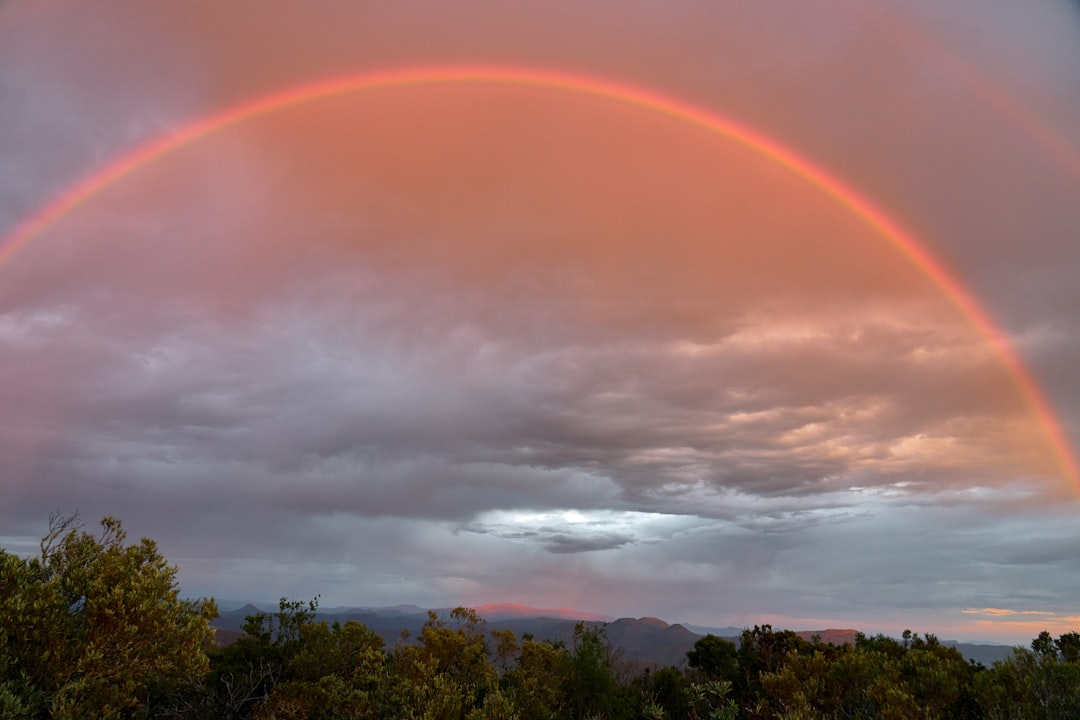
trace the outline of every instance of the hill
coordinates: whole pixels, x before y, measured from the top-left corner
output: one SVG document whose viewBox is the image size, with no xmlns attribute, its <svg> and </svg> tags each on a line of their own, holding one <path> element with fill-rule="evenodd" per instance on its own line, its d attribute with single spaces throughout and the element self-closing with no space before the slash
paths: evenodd
<svg viewBox="0 0 1080 720">
<path fill-rule="evenodd" d="M 564 608 L 551 609 L 535 608 L 517 604 L 490 604 L 473 608 L 487 621 L 489 630 L 513 630 L 518 637 L 529 634 L 538 640 L 560 641 L 570 646 L 577 622 L 604 626 L 607 637 L 621 659 L 637 666 L 682 666 L 697 640 L 710 633 L 738 643 L 741 628 L 708 628 L 670 623 L 655 617 L 613 619 L 607 616 Z M 387 607 L 338 607 L 318 610 L 318 618 L 329 623 L 353 621 L 360 622 L 379 635 L 390 648 L 401 642 L 414 642 L 428 618 L 428 610 L 414 605 L 398 605 Z M 276 606 L 248 603 L 222 613 L 214 622 L 220 643 L 228 644 L 240 636 L 246 617 L 254 613 L 276 611 Z M 1011 655 L 1012 646 L 943 641 L 959 650 L 968 659 L 988 665 Z M 816 635 L 821 642 L 839 645 L 854 643 L 858 631 L 853 629 L 796 630 L 801 639 L 812 640 Z M 433 610 L 443 616 L 449 613 L 449 607 Z"/>
</svg>

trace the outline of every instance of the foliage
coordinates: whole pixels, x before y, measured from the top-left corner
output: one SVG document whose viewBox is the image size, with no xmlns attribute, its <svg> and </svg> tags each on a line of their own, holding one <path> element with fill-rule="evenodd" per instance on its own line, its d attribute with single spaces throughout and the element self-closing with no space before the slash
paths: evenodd
<svg viewBox="0 0 1080 720">
<path fill-rule="evenodd" d="M 448 619 L 440 618 L 435 612 L 429 612 L 429 619 L 421 631 L 418 645 L 400 645 L 389 658 L 390 670 L 396 681 L 388 690 L 388 703 L 395 713 L 394 717 L 414 717 L 429 720 L 453 720 L 485 716 L 485 705 L 506 704 L 498 686 L 498 673 L 490 657 L 483 620 L 473 610 L 459 607 L 452 611 Z"/>
<path fill-rule="evenodd" d="M 218 612 L 212 600 L 192 602 L 179 599 L 175 567 L 168 565 L 151 539 L 128 545 L 120 521 L 107 517 L 101 521 L 101 532 L 97 537 L 79 529 L 76 518 L 53 517 L 37 558 L 23 559 L 0 550 L 0 704 L 5 717 L 118 718 L 146 705 L 148 696 L 163 686 L 178 684 L 208 671 L 205 649 L 214 638 L 209 622 Z"/>
<path fill-rule="evenodd" d="M 521 644 L 516 665 L 507 671 L 503 678 L 503 685 L 519 711 L 521 720 L 543 720 L 554 717 L 565 717 L 569 711 L 564 690 L 564 679 L 569 673 L 570 657 L 563 645 L 551 641 L 538 642 L 526 635 Z"/>
<path fill-rule="evenodd" d="M 603 626 L 578 622 L 575 627 L 572 646 L 569 655 L 563 689 L 570 711 L 568 716 L 577 720 L 599 717 L 609 713 L 622 718 L 630 706 L 629 694 L 618 682 L 615 675 L 616 657 Z"/>
<path fill-rule="evenodd" d="M 993 720 L 1011 720 L 1015 718 L 1038 720 L 1080 720 L 1080 662 L 1059 657 L 1053 652 L 1040 653 L 1040 649 L 1047 647 L 1042 641 L 1050 634 L 1045 632 L 1033 641 L 1031 651 L 1017 647 L 1010 659 L 998 662 L 975 678 L 974 693 L 984 717 Z"/>
<path fill-rule="evenodd" d="M 739 654 L 737 646 L 732 642 L 711 634 L 708 634 L 695 642 L 693 649 L 687 653 L 687 662 L 689 667 L 700 672 L 708 679 L 733 681 L 737 675 Z"/>
</svg>

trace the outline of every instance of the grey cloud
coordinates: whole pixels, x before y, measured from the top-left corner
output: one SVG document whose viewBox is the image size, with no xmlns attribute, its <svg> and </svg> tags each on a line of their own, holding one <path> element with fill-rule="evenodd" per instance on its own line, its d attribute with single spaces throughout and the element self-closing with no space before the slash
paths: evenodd
<svg viewBox="0 0 1080 720">
<path fill-rule="evenodd" d="M 874 621 L 898 608 L 927 624 L 959 607 L 1072 607 L 1075 530 L 1059 500 L 1069 492 L 1047 471 L 1045 442 L 998 357 L 918 272 L 840 209 L 804 203 L 776 168 L 757 167 L 717 139 L 634 149 L 651 171 L 625 181 L 644 206 L 665 199 L 680 211 L 654 217 L 560 172 L 604 160 L 584 154 L 579 166 L 541 149 L 482 160 L 512 168 L 501 185 L 418 163 L 450 189 L 435 203 L 379 164 L 380 142 L 353 137 L 335 147 L 295 141 L 271 122 L 218 138 L 105 193 L 0 267 L 0 518 L 13 546 L 29 548 L 51 509 L 120 515 L 132 534 L 157 537 L 193 592 L 262 597 L 333 589 L 335 603 L 537 600 L 534 604 L 727 624 L 770 614 Z M 989 33 L 972 46 L 956 8 L 923 3 L 824 13 L 736 3 L 566 7 L 574 29 L 545 7 L 498 8 L 482 20 L 443 6 L 307 6 L 301 18 L 280 5 L 254 18 L 231 8 L 205 23 L 206 3 L 129 8 L 119 26 L 87 8 L 13 32 L 0 16 L 0 94 L 14 110 L 0 118 L 0 225 L 7 230 L 76 177 L 172 123 L 312 78 L 426 58 L 537 62 L 629 79 L 733 116 L 810 156 L 903 222 L 960 276 L 1015 341 L 1075 437 L 1079 424 L 1075 180 L 1020 123 L 989 101 L 976 80 L 1033 109 L 1066 143 L 1076 146 L 1075 30 L 1055 21 L 1062 9 L 1024 8 L 1025 35 L 1013 34 L 1017 11 L 999 2 L 975 19 Z M 630 219 L 613 230 L 557 192 L 574 185 Z M 587 520 L 510 522 L 495 513 L 580 512 Z M 477 110 L 485 141 L 511 148 L 517 136 Z M 530 115 L 542 137 L 559 140 L 563 110 Z M 951 53 L 980 70 L 974 77 L 944 71 Z M 719 168 L 703 171 L 688 161 L 714 145 Z M 236 44 L 238 27 L 248 36 L 280 39 L 261 48 Z M 752 207 L 759 182 L 774 204 Z M 558 182 L 529 186 L 550 165 Z M 355 129 L 383 127 L 357 113 Z M 911 34 L 889 32 L 896 14 Z"/>
<path fill-rule="evenodd" d="M 560 534 L 554 534 L 546 540 L 545 547 L 549 552 L 559 554 L 587 552 L 615 549 L 634 542 L 631 536 L 611 534 L 611 535 L 582 538 Z"/>
<path fill-rule="evenodd" d="M 784 378 L 793 371 L 783 355 L 761 357 L 754 366 L 741 350 L 687 361 L 634 341 L 601 349 L 580 345 L 534 354 L 510 335 L 471 325 L 469 345 L 455 346 L 453 323 L 432 334 L 424 353 L 402 348 L 380 319 L 360 318 L 366 326 L 336 337 L 337 324 L 287 299 L 278 302 L 245 334 L 201 316 L 201 322 L 163 336 L 116 333 L 88 308 L 62 329 L 42 328 L 44 338 L 64 336 L 68 349 L 81 343 L 78 369 L 58 367 L 54 372 L 72 397 L 64 423 L 82 438 L 74 445 L 89 476 L 167 493 L 143 478 L 189 476 L 189 482 L 211 482 L 214 475 L 234 479 L 222 491 L 259 483 L 261 501 L 318 510 L 336 508 L 370 516 L 385 513 L 421 517 L 468 517 L 482 510 L 521 504 L 538 507 L 585 507 L 614 502 L 648 510 L 656 500 L 651 488 L 727 487 L 765 496 L 828 494 L 846 486 L 894 482 L 889 474 L 873 478 L 860 468 L 867 460 L 890 461 L 889 442 L 924 429 L 939 410 L 920 412 L 921 397 L 949 412 L 958 402 L 941 397 L 953 392 L 976 402 L 983 383 L 977 372 L 964 372 L 972 388 L 924 389 L 893 401 L 872 395 L 828 402 L 842 386 L 839 379 L 865 373 L 866 391 L 891 394 L 906 375 L 923 385 L 929 372 L 890 357 L 889 336 L 879 334 L 861 354 L 832 350 L 829 363 L 812 356 L 823 352 L 812 342 L 791 356 L 800 382 L 817 373 L 816 396 Z M 734 384 L 773 386 L 749 405 L 719 396 L 711 404 L 696 393 L 670 392 L 671 386 L 718 376 Z M 851 443 L 852 455 L 846 457 L 818 444 L 839 439 Z M 489 341 L 500 350 L 484 358 L 477 353 Z M 939 485 L 951 470 L 939 468 L 932 481 Z M 853 419 L 837 425 L 835 417 L 847 412 Z M 11 365 L 12 390 L 21 371 Z M 960 381 L 961 375 L 948 373 L 942 382 Z M 874 380 L 871 369 L 888 379 Z"/>
<path fill-rule="evenodd" d="M 570 528 L 566 526 L 540 526 L 525 530 L 476 522 L 463 527 L 464 531 L 482 534 L 489 534 L 510 540 L 532 542 L 542 545 L 547 552 L 558 554 L 589 552 L 614 549 L 638 542 L 634 534 L 613 532 L 600 527 Z"/>
</svg>

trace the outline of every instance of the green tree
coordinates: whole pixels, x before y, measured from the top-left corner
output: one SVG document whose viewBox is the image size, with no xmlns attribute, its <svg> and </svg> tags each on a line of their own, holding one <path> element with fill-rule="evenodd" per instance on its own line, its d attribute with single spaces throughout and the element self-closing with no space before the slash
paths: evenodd
<svg viewBox="0 0 1080 720">
<path fill-rule="evenodd" d="M 693 649 L 687 652 L 687 662 L 689 667 L 702 673 L 709 679 L 718 680 L 733 680 L 736 676 L 738 668 L 738 649 L 734 643 L 712 634 L 708 634 L 695 642 Z"/>
<path fill-rule="evenodd" d="M 795 632 L 790 630 L 774 631 L 771 625 L 766 624 L 749 629 L 744 629 L 740 639 L 737 655 L 738 672 L 733 683 L 737 694 L 743 705 L 749 706 L 757 703 L 762 691 L 760 680 L 762 674 L 779 672 L 790 653 L 799 654 L 813 651 L 813 645 L 799 637 Z"/>
<path fill-rule="evenodd" d="M 578 622 L 575 627 L 564 689 L 572 710 L 571 716 L 576 720 L 595 717 L 626 717 L 632 702 L 626 688 L 620 685 L 615 674 L 615 656 L 603 626 Z"/>
<path fill-rule="evenodd" d="M 1032 640 L 1031 647 L 1034 652 L 1041 657 L 1056 657 L 1058 650 L 1051 635 L 1048 631 L 1044 630 L 1037 637 Z"/>
<path fill-rule="evenodd" d="M 419 718 L 426 720 L 468 720 L 502 716 L 507 720 L 516 716 L 509 698 L 503 695 L 499 686 L 498 672 L 489 655 L 485 623 L 472 609 L 460 607 L 454 609 L 446 620 L 431 611 L 419 637 L 419 644 L 403 644 L 395 648 L 388 661 L 388 686 L 385 694 L 386 712 L 390 717 Z"/>
<path fill-rule="evenodd" d="M 209 623 L 218 612 L 213 600 L 187 601 L 180 599 L 175 567 L 168 565 L 151 539 L 128 545 L 120 522 L 108 516 L 101 521 L 101 532 L 96 536 L 80 530 L 76 517 L 53 517 L 36 558 L 24 559 L 0 550 L 0 704 L 32 718 L 46 714 L 54 718 L 116 718 L 146 705 L 156 689 L 177 684 L 208 670 L 206 649 L 215 637 Z"/>
<path fill-rule="evenodd" d="M 690 705 L 687 717 L 691 720 L 733 720 L 738 716 L 739 707 L 736 701 L 729 696 L 732 690 L 732 683 L 725 680 L 705 680 L 704 682 L 694 683 L 688 689 Z"/>
<path fill-rule="evenodd" d="M 1017 647 L 1009 659 L 994 663 L 992 668 L 978 674 L 974 680 L 976 699 L 984 717 L 990 720 L 1010 720 L 1022 718 L 1026 720 L 1080 720 L 1080 664 L 1060 661 L 1056 656 Z M 1033 643 L 1033 647 L 1046 648 L 1039 641 L 1044 638 L 1040 635 Z"/>
<path fill-rule="evenodd" d="M 1080 633 L 1073 632 L 1063 634 L 1054 642 L 1061 657 L 1065 662 L 1074 663 L 1080 661 Z"/>
<path fill-rule="evenodd" d="M 364 626 L 354 622 L 328 627 L 324 621 L 316 621 L 318 598 L 307 603 L 280 598 L 277 613 L 257 612 L 245 618 L 244 634 L 230 645 L 212 649 L 210 653 L 210 672 L 174 693 L 160 716 L 176 718 L 220 718 L 224 720 L 266 717 L 364 717 L 371 686 L 378 683 L 378 673 L 383 661 L 382 640 Z"/>
<path fill-rule="evenodd" d="M 694 688 L 686 676 L 679 668 L 668 666 L 653 670 L 646 668 L 633 682 L 639 696 L 638 702 L 642 709 L 642 714 L 647 718 L 687 718 L 691 716 L 694 698 Z"/>
<path fill-rule="evenodd" d="M 354 719 L 374 717 L 385 659 L 382 638 L 360 623 L 353 621 L 329 626 L 323 621 L 315 622 L 313 614 L 302 619 L 292 614 L 291 619 L 301 619 L 293 638 L 283 641 L 285 663 L 280 676 L 282 681 L 274 686 L 252 714 L 254 718 L 272 720 L 329 718 Z"/>
<path fill-rule="evenodd" d="M 519 709 L 522 720 L 548 720 L 554 717 L 564 717 L 569 706 L 562 689 L 569 672 L 570 658 L 563 643 L 548 641 L 537 642 L 531 635 L 526 634 L 522 640 L 516 665 L 505 673 L 504 681 L 510 695 Z"/>
</svg>

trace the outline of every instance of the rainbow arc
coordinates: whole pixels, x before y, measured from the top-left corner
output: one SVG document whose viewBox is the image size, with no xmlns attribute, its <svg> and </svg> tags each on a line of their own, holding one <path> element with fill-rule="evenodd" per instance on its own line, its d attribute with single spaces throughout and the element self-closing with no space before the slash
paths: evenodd
<svg viewBox="0 0 1080 720">
<path fill-rule="evenodd" d="M 112 186 L 176 151 L 225 129 L 273 112 L 343 95 L 395 88 L 460 84 L 502 85 L 539 88 L 598 97 L 658 113 L 723 137 L 746 148 L 793 173 L 848 210 L 889 243 L 936 286 L 992 348 L 1008 370 L 1031 409 L 1064 476 L 1076 493 L 1080 493 L 1080 463 L 1054 410 L 1035 379 L 1010 342 L 989 315 L 948 268 L 934 256 L 913 235 L 862 194 L 821 167 L 764 134 L 724 116 L 650 90 L 610 80 L 571 73 L 512 67 L 468 66 L 433 66 L 364 73 L 315 82 L 271 93 L 196 120 L 137 147 L 74 184 L 18 226 L 0 244 L 0 266 L 58 222 Z"/>
</svg>

